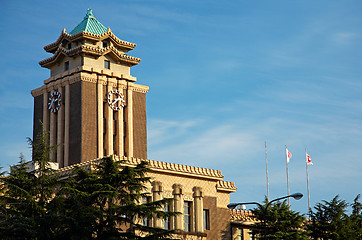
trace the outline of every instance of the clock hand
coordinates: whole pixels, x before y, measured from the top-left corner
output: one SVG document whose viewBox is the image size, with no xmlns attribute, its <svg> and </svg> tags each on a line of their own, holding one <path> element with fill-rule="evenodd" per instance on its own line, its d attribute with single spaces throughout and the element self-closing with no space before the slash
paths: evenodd
<svg viewBox="0 0 362 240">
<path fill-rule="evenodd" d="M 53 98 L 50 104 L 49 103 L 49 108 L 47 109 L 51 109 L 54 101 L 54 100 Z"/>
<path fill-rule="evenodd" d="M 120 100 L 122 99 L 119 97 L 117 98 L 113 101 L 112 106 Z"/>
</svg>

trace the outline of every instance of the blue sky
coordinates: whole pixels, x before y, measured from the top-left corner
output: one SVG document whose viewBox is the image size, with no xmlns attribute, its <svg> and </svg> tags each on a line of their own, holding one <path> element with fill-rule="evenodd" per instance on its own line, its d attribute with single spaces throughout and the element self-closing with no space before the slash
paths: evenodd
<svg viewBox="0 0 362 240">
<path fill-rule="evenodd" d="M 235 182 L 239 190 L 231 195 L 231 201 L 262 201 L 266 193 L 264 141 L 267 141 L 270 189 L 270 198 L 276 198 L 286 194 L 285 144 L 293 155 L 289 166 L 290 192 L 302 192 L 306 196 L 299 201 L 291 201 L 293 209 L 303 212 L 307 212 L 307 199 L 305 165 L 305 148 L 311 156 L 314 165 L 309 167 L 311 199 L 312 205 L 323 200 L 330 200 L 337 194 L 350 203 L 362 190 L 362 14 L 362 1 L 309 1 L 213 1 L 139 0 L 107 1 L 14 1 L 3 1 L 0 11 L 0 48 L 2 55 L 0 59 L 0 165 L 7 169 L 9 165 L 17 163 L 20 151 L 30 160 L 30 152 L 25 138 L 32 135 L 33 100 L 30 91 L 42 85 L 43 81 L 49 77 L 49 71 L 40 67 L 37 62 L 50 56 L 42 47 L 57 40 L 63 28 L 70 32 L 85 16 L 87 8 L 92 8 L 96 18 L 122 40 L 136 43 L 137 47 L 128 54 L 142 59 L 141 63 L 131 69 L 132 75 L 138 78 L 137 82 L 150 87 L 147 97 L 148 135 L 148 155 L 150 159 L 184 164 L 221 170 L 226 180 Z"/>
</svg>

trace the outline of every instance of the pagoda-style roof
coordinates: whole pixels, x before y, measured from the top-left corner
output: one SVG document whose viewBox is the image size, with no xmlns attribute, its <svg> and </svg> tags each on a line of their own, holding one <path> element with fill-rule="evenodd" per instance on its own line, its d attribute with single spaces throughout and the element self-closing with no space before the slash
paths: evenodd
<svg viewBox="0 0 362 240">
<path fill-rule="evenodd" d="M 100 23 L 94 16 L 91 9 L 89 9 L 88 8 L 87 13 L 82 22 L 77 25 L 69 34 L 71 35 L 75 35 L 75 34 L 83 31 L 99 35 L 106 32 L 107 30 L 107 28 Z"/>
<path fill-rule="evenodd" d="M 82 45 L 75 48 L 68 50 L 63 47 L 59 47 L 56 51 L 52 57 L 46 59 L 39 62 L 39 64 L 43 67 L 49 67 L 55 63 L 56 63 L 59 58 L 63 56 L 67 56 L 72 57 L 70 56 L 78 55 L 81 53 L 86 53 L 94 55 L 99 57 L 100 56 L 108 54 L 111 54 L 114 59 L 116 59 L 116 61 L 125 63 L 131 66 L 137 65 L 141 60 L 141 59 L 127 55 L 117 50 L 115 47 L 111 46 L 105 48 L 101 48 L 87 45 Z"/>
<path fill-rule="evenodd" d="M 108 38 L 112 41 L 113 44 L 121 48 L 126 52 L 127 52 L 134 49 L 136 45 L 136 44 L 125 41 L 118 39 L 111 31 L 108 27 L 107 31 L 101 34 L 96 34 L 84 31 L 77 33 L 73 35 L 68 34 L 64 28 L 59 38 L 55 42 L 45 46 L 44 49 L 46 52 L 53 53 L 56 51 L 59 45 L 63 40 L 74 41 L 81 39 L 89 39 L 97 41 L 101 41 Z"/>
<path fill-rule="evenodd" d="M 124 41 L 119 39 L 111 32 L 110 28 L 107 28 L 100 23 L 94 16 L 91 9 L 88 9 L 87 13 L 83 20 L 69 33 L 64 29 L 56 41 L 44 47 L 44 51 L 54 54 L 53 56 L 39 62 L 39 64 L 43 67 L 49 68 L 54 64 L 62 57 L 66 56 L 71 57 L 83 53 L 94 55 L 96 57 L 109 54 L 119 63 L 124 63 L 130 66 L 137 65 L 140 61 L 140 59 L 124 54 L 127 52 L 134 49 L 136 44 Z M 96 42 L 103 41 L 107 39 L 114 45 L 104 47 L 85 44 L 73 46 L 69 49 L 66 45 L 67 42 L 80 42 L 85 39 Z"/>
</svg>

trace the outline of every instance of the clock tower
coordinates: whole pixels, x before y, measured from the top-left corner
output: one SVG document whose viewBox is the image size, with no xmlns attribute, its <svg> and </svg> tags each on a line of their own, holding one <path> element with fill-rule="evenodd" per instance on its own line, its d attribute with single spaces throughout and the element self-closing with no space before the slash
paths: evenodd
<svg viewBox="0 0 362 240">
<path fill-rule="evenodd" d="M 146 94 L 149 88 L 135 83 L 137 78 L 130 74 L 130 68 L 140 62 L 139 58 L 130 56 L 126 53 L 134 49 L 136 45 L 119 39 L 114 35 L 110 29 L 103 26 L 93 15 L 90 8 L 83 20 L 69 33 L 64 29 L 56 41 L 44 47 L 45 51 L 49 52 L 53 56 L 39 62 L 41 66 L 50 70 L 50 77 L 44 81 L 44 85 L 32 91 L 34 99 L 34 115 L 33 138 L 36 142 L 37 134 L 43 129 L 48 132 L 50 146 L 57 146 L 50 154 L 51 160 L 58 163 L 62 167 L 110 155 L 147 159 L 146 104 Z"/>
</svg>

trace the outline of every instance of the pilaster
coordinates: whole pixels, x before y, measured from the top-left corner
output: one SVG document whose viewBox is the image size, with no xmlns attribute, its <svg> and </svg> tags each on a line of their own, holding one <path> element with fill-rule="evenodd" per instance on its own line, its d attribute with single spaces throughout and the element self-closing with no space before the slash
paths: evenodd
<svg viewBox="0 0 362 240">
<path fill-rule="evenodd" d="M 49 136 L 50 140 L 49 144 L 51 148 L 52 147 L 50 151 L 50 160 L 54 162 L 55 160 L 56 162 L 56 127 L 57 121 L 56 123 L 57 114 L 54 112 L 50 112 L 50 127 Z M 53 90 L 50 92 L 52 93 L 55 91 Z"/>
<path fill-rule="evenodd" d="M 200 187 L 194 187 L 193 189 L 194 207 L 195 225 L 195 231 L 198 232 L 203 232 L 203 195 L 202 188 Z"/>
<path fill-rule="evenodd" d="M 117 152 L 119 156 L 124 156 L 124 108 L 121 108 L 116 112 L 117 116 L 117 125 L 116 130 L 117 128 L 116 138 Z M 124 91 L 125 86 L 120 84 L 118 84 L 118 89 L 123 95 L 124 97 Z"/>
<path fill-rule="evenodd" d="M 162 199 L 162 194 L 163 190 L 162 183 L 158 181 L 153 181 L 152 184 L 153 201 L 158 201 Z M 162 228 L 162 219 L 158 218 L 155 216 L 153 219 L 154 223 L 153 224 L 154 227 Z M 161 210 L 160 208 L 159 210 Z"/>
<path fill-rule="evenodd" d="M 64 113 L 64 167 L 68 166 L 69 164 L 69 132 L 70 112 L 70 88 L 69 81 L 67 81 L 65 87 L 65 94 Z"/>
<path fill-rule="evenodd" d="M 104 137 L 103 139 L 104 131 L 104 114 L 103 116 L 104 110 L 103 108 L 104 104 L 104 99 L 103 86 L 105 83 L 104 79 L 103 79 L 99 76 L 98 75 L 97 88 L 97 117 L 98 121 L 97 126 L 98 126 L 97 137 L 97 144 L 98 142 L 97 150 L 98 158 L 102 158 L 104 155 Z"/>
<path fill-rule="evenodd" d="M 57 162 L 59 167 L 63 167 L 64 165 L 64 160 L 63 162 L 64 156 L 63 152 L 64 144 L 63 145 L 64 138 L 64 108 L 65 107 L 61 106 L 58 111 L 57 118 Z M 63 98 L 63 90 L 61 84 L 58 89 L 58 93 L 59 92 L 61 97 Z"/>
<path fill-rule="evenodd" d="M 128 87 L 127 92 L 127 107 L 126 105 L 127 113 L 127 131 L 126 131 L 128 142 L 127 151 L 127 155 L 128 157 L 132 157 L 134 156 L 133 151 L 133 94 L 132 89 L 129 88 L 131 87 Z"/>
<path fill-rule="evenodd" d="M 111 155 L 114 153 L 113 148 L 113 109 L 109 107 L 107 107 L 105 111 L 106 111 L 106 147 L 107 145 L 106 150 L 107 155 Z M 111 83 L 108 80 L 107 88 L 107 92 L 109 92 L 111 91 L 113 87 Z"/>
<path fill-rule="evenodd" d="M 177 212 L 183 213 L 183 200 L 182 195 L 183 197 L 182 186 L 179 184 L 175 184 L 171 187 L 173 187 L 174 205 L 174 211 Z M 174 217 L 175 221 L 174 220 L 175 226 L 175 230 L 183 230 L 183 223 L 182 218 L 183 220 L 183 215 L 181 214 L 179 214 Z"/>
</svg>

